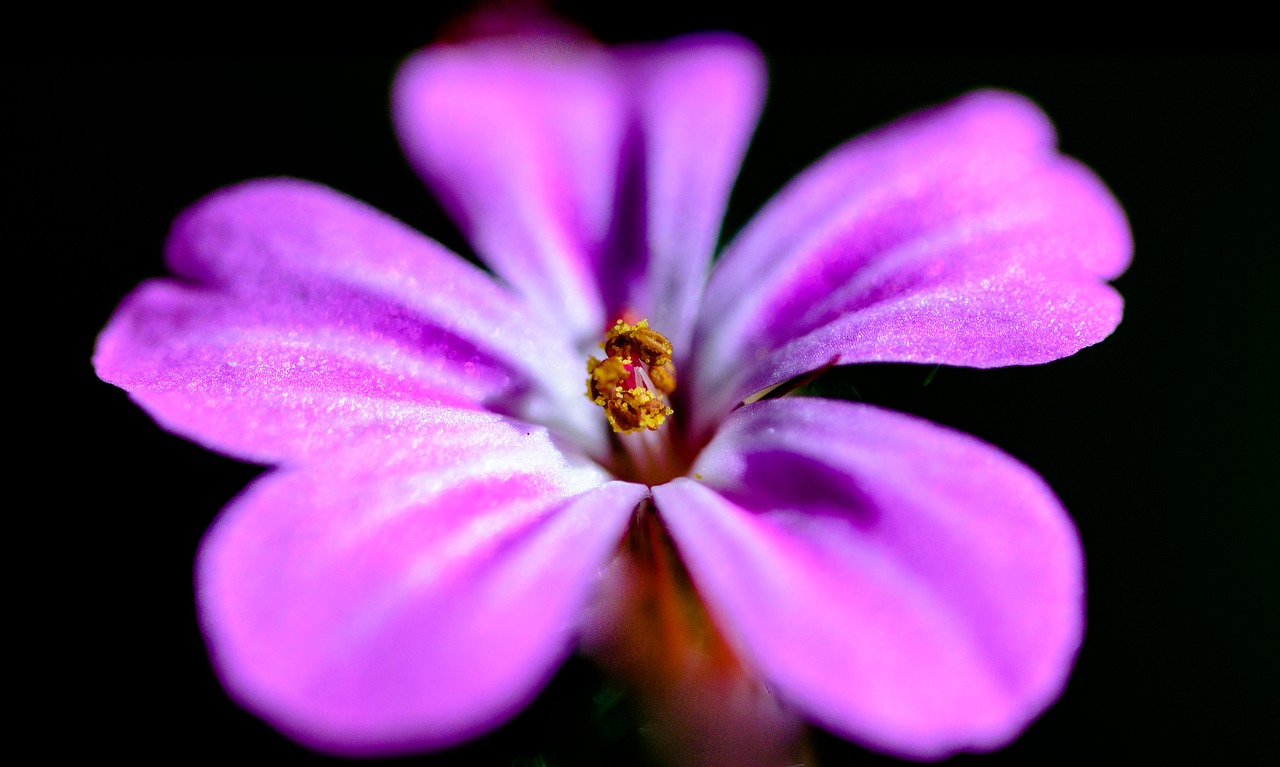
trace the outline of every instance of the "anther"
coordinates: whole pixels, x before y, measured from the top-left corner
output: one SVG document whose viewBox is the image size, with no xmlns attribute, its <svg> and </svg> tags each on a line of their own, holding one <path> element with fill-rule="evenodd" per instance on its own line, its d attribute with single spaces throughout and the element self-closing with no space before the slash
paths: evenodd
<svg viewBox="0 0 1280 767">
<path fill-rule="evenodd" d="M 649 327 L 647 320 L 642 319 L 634 325 L 618 320 L 600 345 L 607 355 L 603 361 L 591 356 L 587 362 L 587 397 L 605 409 L 607 419 L 615 432 L 628 433 L 642 429 L 657 430 L 673 411 L 665 400 L 676 388 L 675 370 L 672 361 L 673 350 L 669 340 Z"/>
</svg>

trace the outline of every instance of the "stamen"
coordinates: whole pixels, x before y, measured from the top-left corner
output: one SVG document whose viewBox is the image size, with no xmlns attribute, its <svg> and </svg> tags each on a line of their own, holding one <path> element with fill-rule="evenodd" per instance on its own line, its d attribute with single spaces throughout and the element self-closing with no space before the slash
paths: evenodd
<svg viewBox="0 0 1280 767">
<path fill-rule="evenodd" d="M 603 361 L 593 357 L 588 358 L 587 397 L 605 409 L 607 419 L 615 432 L 624 434 L 642 430 L 656 431 L 673 412 L 665 398 L 675 390 L 676 380 L 672 359 L 673 350 L 669 339 L 649 327 L 647 320 L 642 319 L 634 325 L 618 319 L 600 345 L 607 355 Z"/>
</svg>

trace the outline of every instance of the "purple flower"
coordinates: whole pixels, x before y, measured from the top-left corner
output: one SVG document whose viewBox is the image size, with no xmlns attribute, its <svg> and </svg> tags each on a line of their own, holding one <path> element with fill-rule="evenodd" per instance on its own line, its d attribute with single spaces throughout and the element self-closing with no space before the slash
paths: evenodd
<svg viewBox="0 0 1280 767">
<path fill-rule="evenodd" d="M 497 280 L 383 214 L 323 186 L 286 179 L 258 180 L 212 194 L 178 218 L 165 250 L 176 279 L 151 280 L 127 297 L 100 337 L 94 360 L 100 377 L 123 388 L 164 427 L 222 453 L 275 466 L 227 507 L 204 540 L 197 567 L 200 617 L 216 668 L 235 699 L 304 744 L 340 753 L 369 754 L 448 746 L 496 726 L 526 705 L 581 639 L 603 658 L 626 657 L 660 621 L 637 615 L 648 591 L 691 581 L 674 600 L 710 617 L 709 629 L 657 629 L 685 642 L 683 656 L 653 651 L 677 677 L 691 658 L 718 658 L 784 709 L 868 746 L 920 759 L 1003 745 L 1061 692 L 1082 637 L 1083 575 L 1079 538 L 1057 498 L 1033 472 L 989 445 L 918 419 L 847 401 L 753 395 L 834 364 L 891 361 L 988 367 L 1045 363 L 1104 339 L 1121 319 L 1121 299 L 1105 282 L 1125 269 L 1132 249 L 1122 210 L 1088 169 L 1056 153 L 1050 122 L 1026 99 L 999 91 L 974 93 L 841 145 L 782 190 L 709 266 L 728 194 L 764 98 L 764 64 L 751 44 L 722 34 L 609 50 L 575 37 L 549 33 L 437 45 L 409 59 L 394 84 L 395 124 L 411 161 L 452 213 Z M 661 341 L 648 353 L 635 332 L 600 350 L 615 321 L 643 319 Z M 666 423 L 610 429 L 651 402 Z M 593 353 L 592 391 L 607 409 L 584 396 Z"/>
</svg>

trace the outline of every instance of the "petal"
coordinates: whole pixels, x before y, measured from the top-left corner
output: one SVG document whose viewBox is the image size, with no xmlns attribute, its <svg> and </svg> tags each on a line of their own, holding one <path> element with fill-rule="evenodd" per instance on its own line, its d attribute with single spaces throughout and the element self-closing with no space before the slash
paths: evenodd
<svg viewBox="0 0 1280 767">
<path fill-rule="evenodd" d="M 232 696 L 286 733 L 310 747 L 359 756 L 450 745 L 500 724 L 533 698 L 573 646 L 578 614 L 598 573 L 621 538 L 632 511 L 647 490 L 641 486 L 609 481 L 595 466 L 569 466 L 544 431 L 475 414 L 462 414 L 419 443 L 370 440 L 320 465 L 267 475 L 224 511 L 204 541 L 196 568 L 201 619 L 215 666 Z"/>
<path fill-rule="evenodd" d="M 1083 564 L 1077 533 L 1056 497 L 1032 471 L 987 444 L 923 421 L 862 405 L 806 398 L 785 398 L 745 406 L 733 415 L 693 468 L 701 482 L 682 479 L 654 490 L 655 503 L 712 615 L 771 689 L 824 726 L 851 739 L 910 758 L 938 758 L 959 750 L 993 750 L 1009 741 L 1061 693 L 1080 643 L 1083 629 Z"/>
<path fill-rule="evenodd" d="M 1053 129 L 1041 112 L 1020 96 L 983 91 L 908 118 L 838 148 L 785 188 L 728 248 L 711 279 L 698 325 L 696 387 L 707 419 L 714 419 L 752 392 L 832 362 L 899 361 L 986 367 L 1038 363 L 1066 356 L 1109 335 L 1121 319 L 1121 298 L 1101 281 L 1117 276 L 1129 262 L 1132 241 L 1121 209 L 1101 182 L 1082 166 L 1055 153 Z"/>
<path fill-rule="evenodd" d="M 431 185 L 485 261 L 544 312 L 561 318 L 579 337 L 596 336 L 606 322 L 596 280 L 596 264 L 611 227 L 623 142 L 629 119 L 626 94 L 620 86 L 614 60 L 604 49 L 569 36 L 551 35 L 484 39 L 464 45 L 438 45 L 413 56 L 401 68 L 393 89 L 393 120 L 411 162 Z"/>
<path fill-rule="evenodd" d="M 623 304 L 633 307 L 673 342 L 677 352 L 687 351 L 698 304 L 715 249 L 729 194 L 763 105 L 766 83 L 764 60 L 758 50 L 747 40 L 726 34 L 694 35 L 659 45 L 640 46 L 623 51 L 638 105 L 644 156 L 644 202 L 647 208 L 646 238 L 649 260 L 637 278 L 625 281 L 632 291 Z"/>
<path fill-rule="evenodd" d="M 390 218 L 326 188 L 294 181 L 257 181 L 219 192 L 193 207 L 177 221 L 167 247 L 171 268 L 195 284 L 165 280 L 146 283 L 126 299 L 100 337 L 94 360 L 100 377 L 125 389 L 164 426 L 216 449 L 263 463 L 296 460 L 339 446 L 369 428 L 389 434 L 412 428 L 435 406 L 493 410 L 556 426 L 590 449 L 602 440 L 597 416 L 582 395 L 583 368 L 564 338 L 541 325 L 520 302 L 483 273 Z"/>
<path fill-rule="evenodd" d="M 583 39 L 548 33 L 535 36 L 495 38 L 430 48 L 410 59 L 397 77 L 393 98 L 396 126 L 412 163 L 439 194 L 485 261 L 547 314 L 561 318 L 592 349 L 607 323 L 626 313 L 644 317 L 679 344 L 687 338 L 731 186 L 763 100 L 764 78 L 761 56 L 748 42 L 726 35 L 704 35 L 610 52 Z"/>
</svg>

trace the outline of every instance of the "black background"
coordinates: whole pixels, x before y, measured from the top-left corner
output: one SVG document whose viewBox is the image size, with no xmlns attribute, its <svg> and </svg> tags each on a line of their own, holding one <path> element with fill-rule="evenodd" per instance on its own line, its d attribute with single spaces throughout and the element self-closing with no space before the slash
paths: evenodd
<svg viewBox="0 0 1280 767">
<path fill-rule="evenodd" d="M 1076 670 L 1062 699 L 1007 750 L 953 761 L 1005 763 L 1075 762 L 1109 753 L 1155 759 L 1276 756 L 1280 642 L 1277 503 L 1276 289 L 1280 256 L 1280 66 L 1269 52 L 1234 54 L 1222 28 L 1179 30 L 1209 52 L 1175 56 L 1178 37 L 1163 37 L 1163 50 L 1121 55 L 1148 31 L 1078 19 L 1047 33 L 1027 24 L 1011 35 L 980 23 L 964 33 L 912 32 L 911 26 L 778 14 L 721 14 L 698 3 L 650 5 L 631 15 L 568 2 L 566 10 L 608 42 L 658 38 L 705 28 L 735 29 L 757 40 L 770 59 L 770 98 L 731 203 L 725 234 L 731 234 L 787 179 L 836 143 L 906 112 L 984 85 L 1017 90 L 1037 100 L 1058 126 L 1063 151 L 1085 161 L 1109 184 L 1129 214 L 1137 247 L 1133 268 L 1116 283 L 1126 299 L 1126 319 L 1111 339 L 1065 360 L 1039 367 L 985 371 L 943 368 L 924 386 L 929 367 L 877 365 L 841 370 L 828 386 L 981 436 L 1036 468 L 1058 492 L 1081 530 L 1089 569 L 1088 633 Z M 401 158 L 387 115 L 387 89 L 399 59 L 434 36 L 448 9 L 392 18 L 333 19 L 305 26 L 247 17 L 170 19 L 159 36 L 116 17 L 100 34 L 91 25 L 10 64 L 13 148 L 10 256 L 37 276 L 11 287 L 15 334 L 24 357 L 9 372 L 41 366 L 14 404 L 16 422 L 34 422 L 33 451 L 16 464 L 15 494 L 35 483 L 39 492 L 19 505 L 36 526 L 9 538 L 19 570 L 20 638 L 30 647 L 17 672 L 37 682 L 23 696 L 30 737 L 51 750 L 156 757 L 259 758 L 288 763 L 327 761 L 296 746 L 230 702 L 209 670 L 194 611 L 190 572 L 198 541 L 214 515 L 258 472 L 162 432 L 118 390 L 96 380 L 88 363 L 94 339 L 120 298 L 142 279 L 162 274 L 161 244 L 174 214 L 213 189 L 255 176 L 289 175 L 323 182 L 388 212 L 461 252 L 466 246 Z M 461 750 L 417 758 L 423 764 L 640 764 L 627 706 L 585 662 L 573 661 L 520 719 Z M 892 761 L 818 734 L 823 765 Z"/>
</svg>

